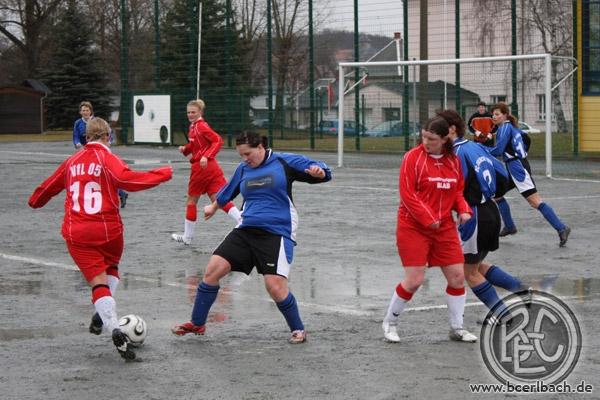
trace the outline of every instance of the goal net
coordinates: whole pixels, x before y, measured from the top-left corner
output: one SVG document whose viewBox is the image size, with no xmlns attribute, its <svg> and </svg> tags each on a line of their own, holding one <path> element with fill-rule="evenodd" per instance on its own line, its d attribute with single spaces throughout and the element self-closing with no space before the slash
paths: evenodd
<svg viewBox="0 0 600 400">
<path fill-rule="evenodd" d="M 437 109 L 448 108 L 457 110 L 467 122 L 476 111 L 478 103 L 486 102 L 488 112 L 495 102 L 506 102 L 521 124 L 521 129 L 531 135 L 530 157 L 537 173 L 544 173 L 551 178 L 553 170 L 562 168 L 559 160 L 572 158 L 574 149 L 573 142 L 574 113 L 573 102 L 573 74 L 576 70 L 574 59 L 543 54 L 511 56 L 432 60 L 358 62 L 343 62 L 339 64 L 338 93 L 338 165 L 343 167 L 347 153 L 357 151 L 374 151 L 392 153 L 401 153 L 415 146 L 421 124 L 433 115 Z M 569 169 L 568 162 L 564 168 Z"/>
</svg>

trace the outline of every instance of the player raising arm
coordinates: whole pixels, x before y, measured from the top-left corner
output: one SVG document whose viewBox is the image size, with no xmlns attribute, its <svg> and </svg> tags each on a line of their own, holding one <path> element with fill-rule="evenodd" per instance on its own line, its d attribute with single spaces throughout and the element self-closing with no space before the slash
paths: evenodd
<svg viewBox="0 0 600 400">
<path fill-rule="evenodd" d="M 109 150 L 109 126 L 102 118 L 94 118 L 87 123 L 86 134 L 87 143 L 84 148 L 63 162 L 54 173 L 35 189 L 28 202 L 31 208 L 40 208 L 64 189 L 68 191 L 65 201 L 65 210 L 62 228 L 62 234 L 70 254 L 92 289 L 92 300 L 96 312 L 92 318 L 90 332 L 99 335 L 104 327 L 112 336 L 113 342 L 121 356 L 128 360 L 135 358 L 135 354 L 129 345 L 127 337 L 120 331 L 117 317 L 116 304 L 113 297 L 119 282 L 119 272 L 118 267 L 123 250 L 123 226 L 119 211 L 118 187 L 131 191 L 138 191 L 151 188 L 170 179 L 172 175 L 172 167 L 164 167 L 145 172 L 133 171 L 118 157 Z"/>
<path fill-rule="evenodd" d="M 213 253 L 197 291 L 191 321 L 172 327 L 174 335 L 204 334 L 207 315 L 218 294 L 220 279 L 233 271 L 242 272 L 249 275 L 255 266 L 263 276 L 267 290 L 286 320 L 291 332 L 290 343 L 301 343 L 305 341 L 306 335 L 295 298 L 288 288 L 288 277 L 292 263 L 298 222 L 298 215 L 292 199 L 292 182 L 297 181 L 312 183 L 328 182 L 331 178 L 331 172 L 325 163 L 312 160 L 300 155 L 274 152 L 268 146 L 267 138 L 254 132 L 243 132 L 236 140 L 236 148 L 243 160 L 234 173 L 230 181 L 218 192 L 215 202 L 205 207 L 205 218 L 210 218 L 220 208 L 241 193 L 244 198 L 242 221 L 221 243 Z"/>
<path fill-rule="evenodd" d="M 571 229 L 562 222 L 556 214 L 551 206 L 542 200 L 531 174 L 531 169 L 527 157 L 527 147 L 515 117 L 511 115 L 508 106 L 501 102 L 492 106 L 492 115 L 493 121 L 498 127 L 496 145 L 489 150 L 492 155 L 503 158 L 510 177 L 510 188 L 515 187 L 527 201 L 530 206 L 538 210 L 557 232 L 559 237 L 559 246 L 563 247 L 567 242 Z M 498 198 L 498 204 L 503 219 L 509 230 L 512 220 L 509 207 L 504 198 Z M 513 222 L 513 233 L 517 232 Z"/>
</svg>

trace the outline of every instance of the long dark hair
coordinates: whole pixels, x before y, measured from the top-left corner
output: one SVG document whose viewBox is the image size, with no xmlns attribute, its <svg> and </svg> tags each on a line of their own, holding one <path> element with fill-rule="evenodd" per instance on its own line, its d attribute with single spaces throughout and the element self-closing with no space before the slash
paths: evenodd
<svg viewBox="0 0 600 400">
<path fill-rule="evenodd" d="M 507 116 L 507 118 L 513 126 L 518 128 L 519 126 L 517 118 L 510 113 L 510 110 L 507 104 L 503 102 L 499 102 L 499 103 L 494 104 L 491 109 L 492 114 L 494 112 L 493 111 L 497 109 L 503 114 Z"/>
<path fill-rule="evenodd" d="M 265 149 L 268 148 L 269 140 L 268 142 L 268 137 L 259 135 L 259 134 L 253 131 L 242 131 L 236 139 L 236 145 L 248 144 L 250 147 L 255 148 L 262 144 Z"/>
<path fill-rule="evenodd" d="M 449 124 L 442 116 L 436 116 L 429 119 L 424 125 L 423 130 L 434 133 L 442 138 L 448 137 L 449 132 Z M 447 140 L 444 144 L 444 149 L 449 155 L 453 156 L 453 144 L 451 140 Z"/>
<path fill-rule="evenodd" d="M 466 124 L 462 117 L 458 113 L 457 111 L 450 109 L 445 109 L 436 111 L 436 115 L 441 117 L 446 120 L 449 126 L 456 126 L 456 131 L 457 137 L 461 138 L 465 136 L 466 130 Z"/>
</svg>

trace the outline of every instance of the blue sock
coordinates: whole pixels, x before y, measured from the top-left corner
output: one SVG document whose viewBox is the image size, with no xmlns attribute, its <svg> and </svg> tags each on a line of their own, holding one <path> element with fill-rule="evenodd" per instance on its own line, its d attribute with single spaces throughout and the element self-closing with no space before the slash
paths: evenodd
<svg viewBox="0 0 600 400">
<path fill-rule="evenodd" d="M 191 321 L 196 325 L 205 325 L 209 311 L 217 296 L 220 287 L 218 286 L 209 285 L 202 281 L 198 287 L 194 305 L 192 315 Z"/>
<path fill-rule="evenodd" d="M 543 202 L 538 206 L 538 211 L 540 211 L 544 217 L 556 230 L 560 232 L 566 228 L 565 226 L 555 213 L 552 207 L 547 204 Z"/>
<path fill-rule="evenodd" d="M 503 198 L 501 198 L 501 199 L 497 201 L 497 204 L 503 221 L 506 228 L 510 230 L 516 228 L 515 224 L 512 218 L 510 207 L 507 201 Z"/>
<path fill-rule="evenodd" d="M 497 286 L 512 292 L 518 292 L 521 286 L 521 281 L 517 278 L 511 275 L 504 271 L 499 267 L 492 265 L 489 269 L 485 275 L 486 280 L 493 285 Z"/>
<path fill-rule="evenodd" d="M 288 325 L 291 331 L 300 330 L 304 330 L 304 326 L 300 318 L 299 312 L 295 298 L 290 291 L 288 295 L 284 300 L 280 302 L 276 302 L 278 308 L 285 318 Z"/>
<path fill-rule="evenodd" d="M 474 294 L 491 310 L 495 305 L 501 301 L 496 291 L 490 282 L 486 281 L 476 286 L 471 288 Z M 499 314 L 507 307 L 505 306 L 500 306 L 498 310 Z"/>
</svg>

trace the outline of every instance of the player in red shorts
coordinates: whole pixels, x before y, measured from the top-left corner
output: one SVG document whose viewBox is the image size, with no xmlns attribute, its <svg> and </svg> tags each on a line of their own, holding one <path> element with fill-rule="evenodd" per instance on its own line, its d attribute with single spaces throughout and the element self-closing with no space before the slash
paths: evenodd
<svg viewBox="0 0 600 400">
<path fill-rule="evenodd" d="M 211 202 L 215 201 L 217 192 L 227 183 L 222 170 L 216 159 L 217 155 L 223 144 L 223 140 L 208 124 L 203 118 L 205 103 L 199 99 L 188 102 L 187 108 L 187 116 L 190 123 L 189 134 L 189 144 L 179 147 L 179 151 L 189 159 L 191 166 L 183 234 L 174 233 L 171 235 L 172 239 L 188 246 L 193 239 L 197 217 L 197 204 L 201 195 L 208 194 Z M 231 201 L 222 208 L 238 225 L 241 221 L 241 213 Z"/>
<path fill-rule="evenodd" d="M 112 334 L 112 340 L 121 356 L 127 360 L 135 359 L 135 355 L 126 337 L 119 328 L 115 301 L 113 297 L 119 282 L 118 266 L 123 250 L 123 226 L 119 211 L 118 189 L 122 188 L 132 192 L 151 188 L 170 179 L 172 175 L 172 167 L 164 167 L 145 172 L 133 171 L 117 156 L 109 150 L 109 125 L 102 118 L 94 118 L 87 123 L 86 134 L 87 143 L 82 149 L 62 163 L 54 173 L 35 189 L 28 202 L 31 208 L 42 208 L 49 200 L 64 189 L 68 191 L 65 201 L 65 212 L 62 227 L 62 235 L 65 240 L 70 254 L 92 289 L 92 299 L 96 312 L 92 318 L 90 332 L 99 335 L 102 331 L 103 327 Z"/>
<path fill-rule="evenodd" d="M 469 342 L 475 342 L 478 338 L 463 328 L 463 316 L 466 296 L 464 285 L 464 258 L 455 222 L 452 215 L 453 210 L 458 213 L 459 222 L 463 223 L 471 218 L 472 212 L 463 195 L 464 184 L 459 159 L 454 155 L 452 143 L 448 136 L 449 130 L 448 122 L 438 116 L 429 120 L 421 131 L 422 143 L 405 154 L 400 170 L 399 183 L 401 201 L 398 213 L 398 220 L 396 236 L 399 254 L 405 270 L 405 276 L 401 283 L 397 285 L 382 324 L 385 339 L 393 343 L 401 341 L 396 328 L 399 315 L 403 312 L 407 303 L 422 284 L 426 268 L 434 266 L 440 266 L 448 284 L 446 290 L 446 299 L 448 307 L 450 327 L 450 340 Z"/>
</svg>

